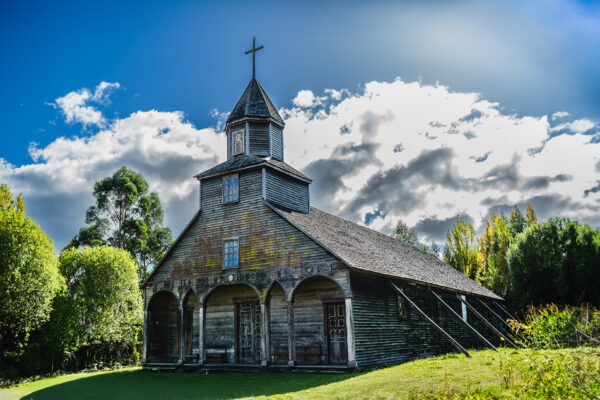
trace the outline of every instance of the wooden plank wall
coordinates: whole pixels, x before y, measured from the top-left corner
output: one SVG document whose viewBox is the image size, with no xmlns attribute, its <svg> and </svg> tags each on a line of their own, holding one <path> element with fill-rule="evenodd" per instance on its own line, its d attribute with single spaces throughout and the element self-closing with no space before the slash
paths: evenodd
<svg viewBox="0 0 600 400">
<path fill-rule="evenodd" d="M 276 284 L 272 287 L 268 300 L 269 327 L 270 339 L 270 362 L 278 364 L 287 364 L 288 360 L 288 335 L 287 312 L 287 304 L 284 292 L 281 286 Z"/>
<path fill-rule="evenodd" d="M 351 276 L 351 286 L 353 294 L 353 310 L 356 357 L 359 368 L 383 367 L 397 364 L 411 360 L 456 351 L 454 347 L 428 322 L 408 307 L 404 317 L 398 317 L 397 297 L 391 288 L 387 279 L 352 271 Z M 484 343 L 471 331 L 437 301 L 424 285 L 409 284 L 405 281 L 395 280 L 396 285 L 429 316 L 463 346 L 469 348 L 485 348 Z M 453 292 L 439 289 L 433 290 L 461 315 L 461 309 Z M 477 327 L 478 331 L 494 344 L 499 342 L 489 331 Z M 474 316 L 468 313 L 468 322 L 472 321 Z"/>
<path fill-rule="evenodd" d="M 324 301 L 337 301 L 344 302 L 344 295 L 338 286 L 333 282 L 327 279 L 321 278 L 314 278 L 303 283 L 297 290 L 294 295 L 293 303 L 294 313 L 294 333 L 296 349 L 296 354 L 303 352 L 314 352 L 320 355 L 318 357 L 306 356 L 297 358 L 296 362 L 299 364 L 327 364 L 326 354 L 327 338 L 324 328 Z"/>
<path fill-rule="evenodd" d="M 268 122 L 266 123 L 249 123 L 249 144 L 248 153 L 253 155 L 262 156 L 269 156 L 270 139 L 269 137 L 270 133 L 269 124 Z"/>
<path fill-rule="evenodd" d="M 219 360 L 222 354 L 226 353 L 225 362 L 230 363 L 235 363 L 235 346 L 236 342 L 235 331 L 235 301 L 254 301 L 259 302 L 258 296 L 254 290 L 246 285 L 235 285 L 231 286 L 218 288 L 210 294 L 205 304 L 206 309 L 205 314 L 205 346 L 207 359 L 213 361 Z"/>
<path fill-rule="evenodd" d="M 283 131 L 283 130 L 271 123 L 270 125 L 271 145 L 271 152 L 272 152 L 271 156 L 276 159 L 283 161 L 284 159 Z"/>
<path fill-rule="evenodd" d="M 266 194 L 267 200 L 273 203 L 292 210 L 308 213 L 310 208 L 308 184 L 302 181 L 296 180 L 272 170 L 266 169 Z"/>
<path fill-rule="evenodd" d="M 231 204 L 222 204 L 222 185 L 221 178 L 208 179 L 202 183 L 202 213 L 150 280 L 149 284 L 160 281 L 197 278 L 203 275 L 223 272 L 223 240 L 230 237 L 238 237 L 240 242 L 240 266 L 234 271 L 248 271 L 266 269 L 284 268 L 308 264 L 329 263 L 338 262 L 333 256 L 265 205 L 262 196 L 262 174 L 260 169 L 239 172 L 239 202 Z"/>
</svg>

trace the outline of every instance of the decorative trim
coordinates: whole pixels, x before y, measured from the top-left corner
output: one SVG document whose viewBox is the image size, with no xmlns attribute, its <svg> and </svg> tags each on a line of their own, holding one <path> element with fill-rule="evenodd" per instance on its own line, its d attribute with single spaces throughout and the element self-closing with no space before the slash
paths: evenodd
<svg viewBox="0 0 600 400">
<path fill-rule="evenodd" d="M 263 200 L 266 200 L 266 170 L 264 166 L 262 168 L 262 196 Z"/>
<path fill-rule="evenodd" d="M 199 180 L 199 210 L 202 210 L 202 180 Z"/>
</svg>

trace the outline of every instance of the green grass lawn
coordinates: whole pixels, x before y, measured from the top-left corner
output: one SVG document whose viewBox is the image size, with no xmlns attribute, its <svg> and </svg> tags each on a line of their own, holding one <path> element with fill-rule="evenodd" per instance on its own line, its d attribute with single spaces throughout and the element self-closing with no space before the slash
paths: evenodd
<svg viewBox="0 0 600 400">
<path fill-rule="evenodd" d="M 441 388 L 451 384 L 455 389 L 492 388 L 499 396 L 507 389 L 502 389 L 502 370 L 509 364 L 517 369 L 526 367 L 527 360 L 546 355 L 559 358 L 570 352 L 579 350 L 548 350 L 544 351 L 503 349 L 498 353 L 490 351 L 474 351 L 472 359 L 461 355 L 451 355 L 415 361 L 394 367 L 368 372 L 333 375 L 294 372 L 276 373 L 267 372 L 245 373 L 176 373 L 143 371 L 139 368 L 132 368 L 115 371 L 80 373 L 47 378 L 6 389 L 0 389 L 0 400 L 27 399 L 233 399 L 252 398 L 265 399 L 406 399 L 411 392 Z"/>
</svg>

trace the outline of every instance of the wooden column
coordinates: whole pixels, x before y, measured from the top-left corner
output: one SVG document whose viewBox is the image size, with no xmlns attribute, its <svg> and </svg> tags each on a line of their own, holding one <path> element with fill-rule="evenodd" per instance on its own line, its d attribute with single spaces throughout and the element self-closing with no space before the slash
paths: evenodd
<svg viewBox="0 0 600 400">
<path fill-rule="evenodd" d="M 198 356 L 198 362 L 201 366 L 204 362 L 204 352 L 205 354 L 204 347 L 204 305 L 200 304 L 198 308 L 199 317 L 198 322 L 199 339 L 198 346 L 199 353 Z"/>
<path fill-rule="evenodd" d="M 355 353 L 354 338 L 353 326 L 352 307 L 352 298 L 349 297 L 345 299 L 346 327 L 347 341 L 348 366 L 355 367 L 356 365 Z"/>
<path fill-rule="evenodd" d="M 148 358 L 148 351 L 149 329 L 149 324 L 150 312 L 148 311 L 144 311 L 143 316 L 144 325 L 143 330 L 143 344 L 142 359 L 142 363 L 146 362 Z"/>
<path fill-rule="evenodd" d="M 180 306 L 179 309 L 179 327 L 178 325 L 179 331 L 178 333 L 179 337 L 179 357 L 178 364 L 182 364 L 184 360 L 185 346 L 185 342 L 184 337 L 185 333 L 184 324 L 184 308 Z"/>
<path fill-rule="evenodd" d="M 295 350 L 294 327 L 293 302 L 294 301 L 287 301 L 287 311 L 288 333 L 288 366 L 293 367 L 295 364 Z"/>
<path fill-rule="evenodd" d="M 267 366 L 268 356 L 268 325 L 267 308 L 265 302 L 260 302 L 261 314 L 261 321 L 262 325 L 261 334 L 261 366 Z"/>
</svg>

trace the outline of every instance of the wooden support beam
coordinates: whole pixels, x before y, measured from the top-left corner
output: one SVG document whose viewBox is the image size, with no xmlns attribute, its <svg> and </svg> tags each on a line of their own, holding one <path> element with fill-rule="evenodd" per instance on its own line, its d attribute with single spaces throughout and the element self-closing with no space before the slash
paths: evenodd
<svg viewBox="0 0 600 400">
<path fill-rule="evenodd" d="M 395 290 L 399 294 L 416 310 L 429 322 L 441 333 L 454 345 L 457 349 L 468 357 L 471 357 L 470 353 L 459 343 L 449 334 L 438 325 L 424 312 L 402 291 L 392 282 L 390 280 L 390 283 Z"/>
<path fill-rule="evenodd" d="M 455 316 L 462 322 L 482 340 L 487 346 L 495 351 L 498 351 L 494 345 L 492 344 L 481 334 L 473 327 L 466 321 L 439 296 L 429 287 L 429 290 L 436 298 L 440 303 L 450 310 L 453 315 Z"/>
<path fill-rule="evenodd" d="M 492 302 L 501 310 L 505 313 L 512 319 L 516 321 L 518 321 L 518 319 L 511 314 L 503 305 L 495 301 Z"/>
<path fill-rule="evenodd" d="M 150 311 L 144 311 L 144 317 L 143 322 L 144 320 L 143 333 L 143 345 L 142 362 L 146 362 L 148 359 L 148 343 L 149 337 Z"/>
<path fill-rule="evenodd" d="M 268 354 L 268 327 L 267 308 L 265 302 L 260 302 L 261 316 L 261 325 L 262 323 L 261 332 L 261 366 L 267 366 Z"/>
<path fill-rule="evenodd" d="M 511 331 L 521 337 L 519 338 L 524 341 L 525 339 L 520 335 L 518 333 L 511 329 L 509 324 L 499 315 L 486 304 L 480 299 L 477 300 L 498 319 L 502 324 L 507 326 Z"/>
<path fill-rule="evenodd" d="M 198 358 L 198 363 L 202 365 L 205 359 L 204 354 L 205 354 L 204 343 L 204 327 L 205 323 L 204 318 L 205 318 L 204 305 L 200 304 L 198 308 L 199 318 L 199 324 L 198 328 L 199 334 L 199 343 L 198 347 L 199 351 Z"/>
<path fill-rule="evenodd" d="M 293 367 L 295 363 L 295 345 L 294 328 L 293 301 L 287 301 L 287 314 L 288 336 L 288 366 Z"/>
<path fill-rule="evenodd" d="M 179 347 L 179 357 L 178 364 L 182 364 L 184 362 L 185 346 L 185 342 L 184 331 L 185 333 L 184 324 L 184 309 L 180 304 L 178 312 L 179 323 L 178 325 Z"/>
<path fill-rule="evenodd" d="M 509 344 L 516 349 L 518 349 L 518 346 L 511 341 L 504 335 L 499 331 L 484 317 L 472 306 L 465 300 L 461 298 L 461 297 L 457 295 L 457 298 L 464 304 L 494 332 L 499 336 L 502 338 Z"/>
<path fill-rule="evenodd" d="M 352 298 L 347 297 L 349 298 L 345 298 L 346 327 L 347 339 L 347 344 L 348 366 L 352 367 L 356 367 L 355 351 L 354 340 L 353 323 L 352 304 Z"/>
</svg>

